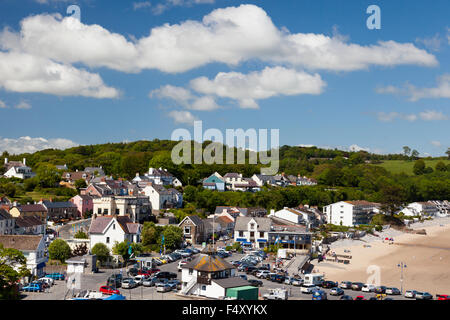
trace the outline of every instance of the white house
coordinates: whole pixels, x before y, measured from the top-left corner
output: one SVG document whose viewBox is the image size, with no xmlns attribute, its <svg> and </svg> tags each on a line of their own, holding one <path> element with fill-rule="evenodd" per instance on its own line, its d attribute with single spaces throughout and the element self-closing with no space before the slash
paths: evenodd
<svg viewBox="0 0 450 320">
<path fill-rule="evenodd" d="M 147 219 L 151 215 L 151 211 L 152 207 L 148 197 L 144 196 L 104 196 L 106 197 L 94 198 L 93 201 L 93 213 L 99 215 L 110 215 L 127 216 L 135 222 L 141 222 Z"/>
<path fill-rule="evenodd" d="M 249 285 L 247 281 L 241 278 L 236 276 L 236 270 L 233 265 L 213 253 L 206 254 L 202 253 L 195 258 L 183 266 L 182 265 L 181 277 L 182 287 L 181 294 L 190 295 L 196 295 L 214 299 L 219 299 L 226 296 L 226 291 L 228 288 L 243 287 Z"/>
<path fill-rule="evenodd" d="M 437 216 L 441 217 L 445 217 L 449 215 L 450 215 L 450 202 L 447 200 L 442 200 L 444 201 L 438 200 L 430 200 L 429 202 L 435 205 L 438 211 Z"/>
<path fill-rule="evenodd" d="M 331 224 L 347 226 L 352 227 L 356 225 L 365 224 L 370 223 L 372 216 L 377 213 L 380 213 L 380 204 L 361 200 L 358 201 L 342 201 L 328 205 L 323 207 L 323 211 L 327 218 L 327 222 Z"/>
<path fill-rule="evenodd" d="M 149 199 L 151 203 L 152 209 L 159 210 L 169 208 L 178 208 L 182 207 L 182 194 L 174 188 L 167 189 L 160 185 L 147 185 L 142 191 Z"/>
<path fill-rule="evenodd" d="M 14 178 L 26 179 L 34 177 L 36 175 L 32 170 L 30 167 L 26 166 L 26 157 L 25 159 L 24 157 L 22 162 L 14 162 L 8 163 L 8 158 L 5 158 L 5 168 L 7 168 L 7 170 L 4 174 L 5 177 L 9 178 L 16 177 Z"/>
<path fill-rule="evenodd" d="M 4 248 L 8 248 L 15 249 L 21 251 L 24 255 L 26 259 L 26 263 L 27 267 L 33 275 L 38 277 L 43 276 L 44 272 L 43 268 L 44 268 L 48 259 L 44 252 L 46 248 L 44 238 L 42 235 L 0 235 L 0 244 L 2 244 Z"/>
<path fill-rule="evenodd" d="M 406 216 L 423 216 L 425 215 L 430 216 L 434 216 L 438 214 L 439 214 L 439 210 L 435 204 L 431 202 L 415 202 L 408 204 L 407 207 L 401 210 Z"/>
<path fill-rule="evenodd" d="M 142 226 L 138 223 L 133 223 L 131 219 L 127 216 L 103 216 L 94 218 L 93 219 L 89 228 L 90 244 L 91 249 L 98 243 L 104 243 L 111 251 L 116 241 L 117 242 L 122 242 L 126 240 L 130 243 L 135 243 L 140 242 L 141 228 Z"/>
<path fill-rule="evenodd" d="M 255 174 L 250 178 L 257 183 L 257 185 L 261 187 L 267 184 L 267 185 L 271 185 L 275 183 L 275 180 L 273 176 L 267 175 Z"/>
<path fill-rule="evenodd" d="M 253 217 L 243 217 L 239 216 L 235 218 L 234 235 L 234 242 L 239 242 L 245 245 L 250 245 L 255 248 L 264 248 L 267 244 L 269 239 L 268 234 L 271 230 L 271 218 Z"/>
<path fill-rule="evenodd" d="M 283 209 L 276 211 L 272 209 L 270 215 L 269 213 L 269 217 L 274 217 L 278 218 L 297 224 L 304 224 L 308 222 L 308 214 L 296 209 L 284 207 Z"/>
</svg>

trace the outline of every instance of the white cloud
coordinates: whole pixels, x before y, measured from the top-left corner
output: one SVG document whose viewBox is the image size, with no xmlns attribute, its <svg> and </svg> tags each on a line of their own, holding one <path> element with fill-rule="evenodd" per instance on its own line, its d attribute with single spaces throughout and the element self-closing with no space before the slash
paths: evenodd
<svg viewBox="0 0 450 320">
<path fill-rule="evenodd" d="M 208 111 L 215 110 L 220 108 L 220 106 L 216 103 L 214 98 L 210 96 L 201 96 L 203 97 L 196 98 L 188 108 L 193 110 L 204 111 Z"/>
<path fill-rule="evenodd" d="M 26 110 L 33 108 L 32 107 L 29 103 L 25 101 L 22 101 L 14 107 L 17 109 L 21 109 Z"/>
<path fill-rule="evenodd" d="M 62 138 L 47 139 L 40 137 L 33 138 L 28 136 L 24 136 L 16 139 L 12 138 L 0 138 L 0 152 L 7 151 L 12 154 L 29 153 L 33 153 L 37 151 L 51 148 L 56 149 L 65 149 L 73 147 L 78 146 L 78 144 L 70 140 Z"/>
<path fill-rule="evenodd" d="M 315 145 L 311 144 L 298 144 L 297 147 L 302 147 L 306 148 L 315 147 Z"/>
<path fill-rule="evenodd" d="M 97 74 L 90 73 L 82 69 L 77 69 L 69 65 L 56 63 L 48 59 L 23 53 L 11 52 L 6 53 L 0 52 L 0 86 L 7 90 L 17 92 L 37 92 L 57 95 L 60 96 L 81 96 L 99 98 L 115 98 L 119 96 L 119 92 L 114 88 L 106 86 L 100 76 Z"/>
<path fill-rule="evenodd" d="M 434 37 L 422 38 L 416 38 L 416 43 L 418 43 L 422 44 L 427 48 L 432 51 L 439 51 L 441 46 L 442 41 L 441 37 L 438 33 L 433 36 Z"/>
<path fill-rule="evenodd" d="M 318 94 L 322 92 L 326 84 L 318 74 L 311 75 L 302 71 L 298 71 L 281 67 L 267 67 L 261 71 L 255 71 L 248 74 L 243 74 L 238 72 L 218 73 L 214 79 L 210 81 L 207 77 L 202 77 L 191 80 L 190 84 L 192 88 L 198 92 L 209 95 L 213 94 L 223 98 L 229 98 L 237 100 L 242 108 L 257 108 L 258 106 L 255 100 L 264 99 L 281 95 Z"/>
<path fill-rule="evenodd" d="M 145 8 L 151 7 L 151 2 L 149 1 L 144 1 L 142 2 L 133 2 L 133 9 L 136 10 L 140 9 Z"/>
<path fill-rule="evenodd" d="M 167 24 L 151 29 L 149 35 L 136 40 L 129 41 L 123 35 L 112 32 L 98 25 L 86 25 L 73 18 L 46 14 L 31 16 L 22 20 L 20 33 L 15 33 L 5 30 L 0 37 L 0 43 L 3 48 L 20 50 L 64 63 L 82 63 L 91 67 L 104 67 L 126 72 L 138 72 L 144 69 L 156 69 L 170 73 L 182 72 L 211 63 L 216 62 L 234 65 L 247 60 L 258 59 L 265 62 L 287 64 L 298 67 L 321 70 L 339 70 L 348 71 L 365 69 L 372 65 L 391 66 L 407 64 L 433 66 L 438 64 L 435 56 L 409 43 L 398 43 L 394 41 L 381 41 L 376 44 L 365 46 L 347 42 L 344 38 L 338 35 L 330 37 L 322 34 L 304 33 L 293 33 L 277 28 L 264 10 L 254 5 L 240 5 L 242 6 L 216 9 L 199 21 L 188 20 L 179 24 Z"/>
<path fill-rule="evenodd" d="M 428 98 L 438 99 L 439 98 L 450 98 L 450 74 L 445 74 L 437 78 L 437 86 L 429 88 L 419 88 L 415 86 L 408 83 L 401 87 L 390 86 L 378 88 L 376 90 L 377 93 L 384 94 L 396 94 L 400 95 L 409 96 L 409 101 L 417 101 L 421 99 Z"/>
<path fill-rule="evenodd" d="M 391 112 L 387 113 L 383 112 L 378 112 L 376 115 L 379 120 L 385 122 L 390 122 L 397 119 L 409 121 L 413 122 L 417 120 L 430 121 L 434 121 L 447 120 L 448 118 L 446 115 L 439 111 L 431 110 L 427 110 L 416 114 L 407 114 L 395 112 Z"/>
<path fill-rule="evenodd" d="M 441 112 L 436 111 L 432 110 L 427 110 L 423 112 L 420 112 L 419 115 L 422 120 L 428 121 L 431 121 L 448 120 L 448 117 L 444 114 Z"/>
<path fill-rule="evenodd" d="M 361 147 L 356 144 L 352 144 L 352 145 L 348 147 L 348 150 L 354 152 L 364 151 L 369 152 L 370 150 L 370 148 Z"/>
<path fill-rule="evenodd" d="M 172 111 L 168 113 L 168 116 L 172 118 L 175 122 L 176 123 L 182 123 L 186 124 L 193 125 L 194 121 L 198 120 L 198 118 L 188 111 Z"/>
<path fill-rule="evenodd" d="M 165 2 L 159 3 L 157 4 L 153 10 L 153 13 L 157 15 L 161 14 L 172 7 L 181 6 L 191 6 L 197 4 L 212 4 L 216 1 L 214 0 L 165 0 Z"/>
<path fill-rule="evenodd" d="M 9 108 L 4 101 L 0 100 L 0 109 L 4 109 Z"/>
<path fill-rule="evenodd" d="M 431 141 L 431 144 L 436 147 L 441 147 L 442 145 L 440 141 Z"/>
<path fill-rule="evenodd" d="M 167 99 L 175 101 L 178 105 L 184 108 L 192 110 L 205 111 L 210 111 L 215 110 L 220 108 L 213 97 L 209 96 L 197 96 L 193 94 L 190 90 L 180 87 L 170 85 L 166 85 L 152 91 L 148 94 L 150 98 L 156 97 L 160 99 Z"/>
</svg>

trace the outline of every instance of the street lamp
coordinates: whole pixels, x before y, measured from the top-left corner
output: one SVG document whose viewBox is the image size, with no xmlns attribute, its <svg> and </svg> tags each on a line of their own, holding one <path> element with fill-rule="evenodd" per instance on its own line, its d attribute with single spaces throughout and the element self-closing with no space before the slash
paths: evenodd
<svg viewBox="0 0 450 320">
<path fill-rule="evenodd" d="M 401 280 L 401 292 L 403 295 L 403 269 L 408 267 L 407 266 L 405 263 L 401 262 L 397 265 L 400 269 L 401 267 L 401 277 L 400 282 Z"/>
</svg>

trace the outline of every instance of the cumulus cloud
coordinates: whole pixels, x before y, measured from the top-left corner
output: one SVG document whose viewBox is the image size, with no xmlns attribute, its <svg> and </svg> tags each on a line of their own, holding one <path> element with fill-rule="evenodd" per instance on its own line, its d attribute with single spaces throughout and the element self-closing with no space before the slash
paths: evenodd
<svg viewBox="0 0 450 320">
<path fill-rule="evenodd" d="M 376 115 L 379 120 L 385 122 L 389 122 L 393 121 L 397 119 L 404 120 L 412 122 L 418 120 L 429 121 L 433 121 L 448 120 L 448 117 L 440 111 L 431 110 L 427 110 L 416 114 L 409 114 L 394 112 L 384 113 L 386 112 L 378 112 Z"/>
<path fill-rule="evenodd" d="M 255 59 L 265 62 L 287 64 L 308 69 L 352 71 L 367 68 L 372 65 L 391 66 L 407 64 L 430 66 L 438 65 L 436 58 L 426 51 L 418 48 L 411 43 L 398 43 L 394 41 L 381 41 L 376 44 L 365 46 L 347 42 L 345 38 L 337 35 L 330 37 L 322 34 L 304 33 L 291 33 L 274 25 L 271 19 L 263 9 L 254 5 L 242 5 L 238 7 L 229 7 L 214 10 L 200 21 L 189 20 L 176 24 L 167 24 L 151 29 L 150 35 L 134 40 L 127 40 L 123 35 L 112 32 L 98 25 L 87 25 L 73 18 L 46 14 L 32 16 L 22 19 L 20 32 L 4 31 L 0 37 L 0 45 L 9 50 L 19 48 L 23 51 L 55 60 L 62 63 L 82 63 L 91 67 L 104 67 L 126 72 L 138 72 L 144 69 L 156 69 L 171 73 L 182 72 L 214 62 L 236 65 L 246 60 Z"/>
<path fill-rule="evenodd" d="M 420 88 L 415 86 L 408 83 L 401 87 L 390 86 L 377 88 L 375 92 L 382 94 L 392 94 L 408 96 L 410 101 L 417 101 L 421 99 L 428 98 L 438 99 L 439 98 L 450 98 L 450 74 L 445 74 L 437 78 L 437 86 L 429 88 Z"/>
<path fill-rule="evenodd" d="M 198 118 L 194 116 L 191 112 L 187 111 L 172 111 L 168 113 L 168 116 L 172 118 L 175 122 L 176 123 L 182 123 L 186 124 L 193 125 L 194 121 L 198 120 Z"/>
<path fill-rule="evenodd" d="M 154 90 L 149 93 L 150 98 L 156 97 L 160 99 L 168 99 L 174 101 L 177 105 L 187 109 L 193 110 L 204 111 L 210 111 L 215 110 L 220 108 L 213 97 L 209 96 L 198 96 L 193 94 L 190 90 L 180 87 L 170 85 L 166 85 Z"/>
<path fill-rule="evenodd" d="M 119 92 L 114 88 L 106 86 L 100 76 L 82 69 L 78 69 L 72 66 L 53 62 L 49 59 L 24 53 L 12 52 L 0 52 L 0 86 L 7 90 L 17 92 L 37 92 L 57 95 L 60 96 L 81 96 L 99 98 L 118 98 Z"/>
<path fill-rule="evenodd" d="M 213 80 L 203 77 L 198 78 L 191 80 L 190 84 L 192 88 L 198 92 L 210 95 L 216 95 L 223 98 L 229 98 L 237 100 L 242 108 L 258 108 L 256 100 L 269 98 L 274 96 L 285 95 L 314 94 L 320 94 L 325 86 L 325 83 L 318 74 L 312 75 L 302 71 L 298 71 L 281 67 L 267 67 L 261 71 L 256 71 L 246 74 L 235 72 L 231 72 L 227 73 L 223 72 L 217 74 Z"/>
<path fill-rule="evenodd" d="M 37 151 L 51 148 L 54 149 L 65 149 L 73 147 L 78 146 L 78 144 L 68 139 L 61 138 L 47 139 L 40 137 L 33 138 L 28 136 L 24 136 L 16 139 L 12 138 L 0 138 L 0 152 L 7 151 L 12 154 L 29 153 L 33 153 Z"/>
<path fill-rule="evenodd" d="M 431 140 L 431 144 L 436 147 L 441 147 L 442 145 L 440 141 L 434 141 L 436 140 L 432 141 Z"/>
</svg>

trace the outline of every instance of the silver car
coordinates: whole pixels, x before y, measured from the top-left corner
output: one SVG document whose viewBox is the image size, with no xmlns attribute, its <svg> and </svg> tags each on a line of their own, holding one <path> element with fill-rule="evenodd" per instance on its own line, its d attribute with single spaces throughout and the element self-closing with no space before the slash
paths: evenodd
<svg viewBox="0 0 450 320">
<path fill-rule="evenodd" d="M 331 289 L 330 294 L 331 295 L 336 295 L 334 296 L 342 295 L 344 294 L 344 290 L 338 287 L 335 287 Z"/>
<path fill-rule="evenodd" d="M 388 295 L 400 295 L 401 293 L 399 289 L 394 287 L 388 287 L 387 289 L 386 287 L 385 293 Z"/>
<path fill-rule="evenodd" d="M 417 291 L 415 290 L 409 290 L 407 291 L 406 291 L 404 296 L 407 298 L 415 298 Z"/>
<path fill-rule="evenodd" d="M 123 279 L 121 284 L 123 289 L 131 289 L 136 287 L 139 285 L 131 278 L 127 278 Z"/>
</svg>

